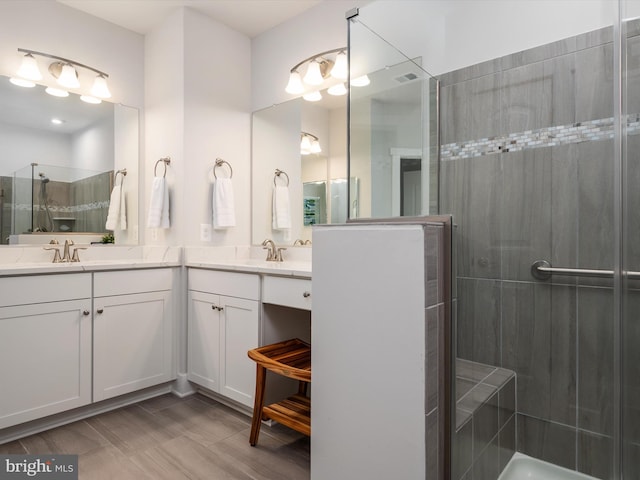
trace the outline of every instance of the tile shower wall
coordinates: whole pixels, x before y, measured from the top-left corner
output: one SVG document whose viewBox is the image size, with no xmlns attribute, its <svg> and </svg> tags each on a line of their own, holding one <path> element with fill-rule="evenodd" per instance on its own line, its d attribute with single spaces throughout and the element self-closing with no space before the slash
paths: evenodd
<svg viewBox="0 0 640 480">
<path fill-rule="evenodd" d="M 441 212 L 452 213 L 457 227 L 457 348 L 459 357 L 515 371 L 517 378 L 517 451 L 604 479 L 612 477 L 612 339 L 613 297 L 611 280 L 554 276 L 553 282 L 537 282 L 530 274 L 531 263 L 544 258 L 556 266 L 611 269 L 613 264 L 613 49 L 611 29 L 603 29 L 442 75 L 441 80 Z M 637 142 L 639 107 L 627 122 L 630 142 Z M 629 40 L 630 52 L 640 48 L 636 27 Z"/>
<path fill-rule="evenodd" d="M 57 232 L 60 224 L 68 225 L 75 232 L 105 232 L 105 225 L 109 205 L 110 193 L 113 186 L 113 172 L 102 173 L 71 182 L 51 181 L 47 184 L 48 206 L 54 221 L 54 228 Z M 11 213 L 14 208 L 18 217 L 19 233 L 25 233 L 31 224 L 31 205 L 28 201 L 28 196 L 14 205 L 11 193 L 13 177 L 0 177 L 5 193 L 4 201 L 3 236 L 8 236 L 11 232 Z M 44 203 L 40 198 L 39 180 L 36 180 L 33 194 L 34 216 L 34 228 L 45 228 L 50 231 L 51 226 L 46 214 Z M 73 222 L 68 221 L 69 217 L 75 219 Z"/>
</svg>

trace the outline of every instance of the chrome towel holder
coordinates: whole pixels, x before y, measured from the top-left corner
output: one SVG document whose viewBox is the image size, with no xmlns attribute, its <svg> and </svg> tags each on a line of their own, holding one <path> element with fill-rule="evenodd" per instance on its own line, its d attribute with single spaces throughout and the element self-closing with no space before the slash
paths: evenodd
<svg viewBox="0 0 640 480">
<path fill-rule="evenodd" d="M 214 178 L 217 179 L 216 170 L 216 168 L 224 166 L 225 164 L 228 166 L 230 173 L 228 178 L 232 178 L 233 176 L 233 171 L 231 166 L 230 163 L 220 158 L 216 158 L 215 164 L 213 168 L 213 170 Z"/>
<path fill-rule="evenodd" d="M 167 165 L 171 164 L 171 158 L 169 157 L 163 157 L 158 160 L 155 164 L 154 171 L 154 176 L 157 176 L 157 167 L 160 162 L 163 162 L 164 166 L 164 170 L 163 177 L 166 177 Z"/>
<path fill-rule="evenodd" d="M 127 170 L 125 167 L 124 169 L 118 170 L 115 172 L 114 179 L 114 185 L 117 184 L 117 178 L 120 173 L 121 176 L 121 181 L 120 186 L 122 186 L 124 181 L 124 178 L 127 174 Z"/>
<path fill-rule="evenodd" d="M 275 187 L 276 185 L 277 187 L 276 179 L 283 175 L 286 177 L 286 184 L 285 186 L 289 187 L 289 177 L 287 173 L 279 169 L 276 169 L 275 172 L 273 182 Z"/>
</svg>

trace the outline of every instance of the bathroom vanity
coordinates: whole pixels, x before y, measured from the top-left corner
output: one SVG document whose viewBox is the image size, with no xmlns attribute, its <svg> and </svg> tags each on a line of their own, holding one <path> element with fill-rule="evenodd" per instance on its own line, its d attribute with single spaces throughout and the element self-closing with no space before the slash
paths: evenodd
<svg viewBox="0 0 640 480">
<path fill-rule="evenodd" d="M 171 391 L 181 395 L 191 393 L 194 387 L 247 413 L 252 409 L 255 385 L 255 364 L 247 357 L 247 351 L 262 344 L 293 337 L 310 340 L 311 294 L 311 250 L 306 248 L 291 254 L 292 261 L 266 263 L 262 249 L 250 247 L 208 248 L 113 247 L 91 247 L 82 253 L 84 260 L 76 263 L 50 263 L 51 254 L 40 247 L 8 247 L 0 261 L 0 376 L 3 380 L 3 393 L 0 402 L 0 443 L 113 408 Z M 276 397 L 290 386 L 276 383 L 269 395 Z"/>
</svg>

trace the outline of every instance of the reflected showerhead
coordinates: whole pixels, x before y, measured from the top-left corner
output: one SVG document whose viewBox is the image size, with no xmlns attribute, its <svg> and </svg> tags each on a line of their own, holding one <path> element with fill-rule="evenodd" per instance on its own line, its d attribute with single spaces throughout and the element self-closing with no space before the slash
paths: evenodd
<svg viewBox="0 0 640 480">
<path fill-rule="evenodd" d="M 40 172 L 39 175 L 40 179 L 42 183 L 47 183 L 51 180 L 42 172 Z"/>
</svg>

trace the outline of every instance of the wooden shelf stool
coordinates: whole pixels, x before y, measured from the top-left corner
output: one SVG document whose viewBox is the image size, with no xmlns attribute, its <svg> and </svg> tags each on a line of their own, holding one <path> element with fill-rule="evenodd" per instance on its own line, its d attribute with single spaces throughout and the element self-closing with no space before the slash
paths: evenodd
<svg viewBox="0 0 640 480">
<path fill-rule="evenodd" d="M 256 387 L 254 407 L 250 437 L 250 445 L 255 446 L 257 442 L 262 420 L 271 419 L 308 436 L 310 435 L 310 399 L 307 395 L 307 387 L 311 380 L 311 349 L 309 344 L 299 339 L 293 339 L 260 347 L 248 351 L 248 356 L 257 363 Z M 267 406 L 263 406 L 267 370 L 299 381 L 299 387 L 297 393 L 282 401 Z"/>
</svg>

